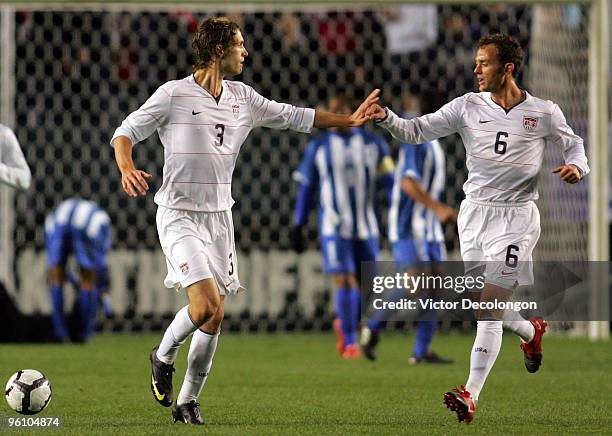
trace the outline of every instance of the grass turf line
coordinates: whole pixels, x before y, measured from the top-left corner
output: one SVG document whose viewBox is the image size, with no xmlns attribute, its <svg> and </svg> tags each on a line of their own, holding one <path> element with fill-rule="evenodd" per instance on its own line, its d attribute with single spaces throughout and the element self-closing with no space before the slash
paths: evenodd
<svg viewBox="0 0 612 436">
<path fill-rule="evenodd" d="M 448 388 L 466 382 L 469 365 L 469 351 L 474 338 L 470 335 L 442 335 L 435 340 L 434 349 L 446 357 L 455 358 L 456 364 L 448 366 L 409 366 L 407 362 L 413 337 L 385 334 L 379 348 L 379 360 L 374 363 L 364 360 L 344 361 L 336 356 L 332 335 L 228 335 L 221 336 L 211 375 L 200 399 L 207 428 L 191 428 L 171 422 L 170 411 L 154 402 L 148 384 L 149 371 L 148 354 L 161 335 L 101 335 L 87 345 L 0 345 L 0 382 L 19 369 L 33 368 L 43 371 L 53 384 L 53 399 L 41 416 L 64 416 L 63 434 L 108 434 L 151 435 L 177 432 L 215 434 L 413 434 L 417 433 L 444 434 L 459 431 L 469 434 L 559 434 L 611 433 L 612 418 L 607 404 L 612 387 L 612 347 L 605 343 L 591 343 L 584 339 L 546 338 L 544 342 L 544 362 L 538 374 L 528 374 L 524 368 L 522 354 L 515 336 L 506 333 L 500 355 L 483 391 L 474 422 L 471 426 L 460 425 L 442 403 L 442 395 Z M 179 390 L 186 363 L 187 343 L 179 355 L 175 377 L 175 396 Z M 0 408 L 0 416 L 18 416 L 4 403 Z"/>
</svg>

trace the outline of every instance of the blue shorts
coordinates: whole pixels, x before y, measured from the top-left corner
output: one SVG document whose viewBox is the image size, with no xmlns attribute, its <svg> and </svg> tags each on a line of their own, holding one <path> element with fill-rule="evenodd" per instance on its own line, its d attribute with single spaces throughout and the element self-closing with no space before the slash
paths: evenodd
<svg viewBox="0 0 612 436">
<path fill-rule="evenodd" d="M 443 242 L 433 242 L 411 239 L 400 239 L 393 244 L 393 253 L 394 259 L 400 269 L 404 270 L 410 268 L 415 267 L 422 263 L 437 262 L 446 260 L 446 249 Z"/>
<path fill-rule="evenodd" d="M 45 240 L 48 263 L 49 267 L 58 266 L 64 266 L 70 254 L 74 254 L 77 264 L 82 268 L 89 270 L 98 271 L 104 270 L 108 267 L 106 258 L 108 249 L 106 247 L 110 246 L 105 239 L 106 235 L 100 241 L 90 238 L 83 230 L 79 230 L 67 225 L 62 226 L 55 226 L 52 231 L 45 233 Z"/>
<path fill-rule="evenodd" d="M 378 260 L 380 248 L 378 238 L 373 238 L 364 240 L 358 239 L 346 239 L 339 236 L 330 236 L 322 238 L 323 265 L 325 273 L 329 274 L 346 273 L 360 273 L 360 262 L 374 261 Z"/>
</svg>

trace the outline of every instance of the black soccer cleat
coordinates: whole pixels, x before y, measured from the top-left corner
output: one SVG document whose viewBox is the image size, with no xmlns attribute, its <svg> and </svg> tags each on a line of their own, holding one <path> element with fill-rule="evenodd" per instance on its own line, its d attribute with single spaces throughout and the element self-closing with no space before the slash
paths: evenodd
<svg viewBox="0 0 612 436">
<path fill-rule="evenodd" d="M 180 405 L 174 405 L 172 411 L 172 415 L 175 423 L 179 421 L 188 424 L 199 425 L 203 425 L 204 421 L 201 415 L 199 407 L 199 403 L 193 400 L 188 403 Z"/>
<path fill-rule="evenodd" d="M 175 370 L 173 365 L 167 364 L 158 359 L 156 353 L 158 347 L 154 347 L 150 354 L 151 368 L 151 379 L 150 384 L 152 392 L 156 401 L 165 407 L 169 407 L 173 404 L 172 391 L 172 375 Z"/>
<path fill-rule="evenodd" d="M 380 335 L 378 331 L 372 330 L 366 326 L 362 328 L 360 340 L 360 344 L 363 354 L 368 360 L 375 361 L 377 357 L 376 352 L 376 348 L 380 340 Z"/>
</svg>

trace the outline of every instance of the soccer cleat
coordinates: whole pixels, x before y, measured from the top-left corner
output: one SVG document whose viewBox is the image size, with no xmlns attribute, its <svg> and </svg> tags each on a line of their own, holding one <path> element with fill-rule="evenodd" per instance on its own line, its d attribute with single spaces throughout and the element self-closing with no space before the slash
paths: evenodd
<svg viewBox="0 0 612 436">
<path fill-rule="evenodd" d="M 154 347 L 150 354 L 151 368 L 151 382 L 150 386 L 156 401 L 165 407 L 170 407 L 173 401 L 172 396 L 172 376 L 175 369 L 172 365 L 162 362 L 158 359 L 156 354 L 158 347 Z"/>
<path fill-rule="evenodd" d="M 361 349 L 364 355 L 368 360 L 375 361 L 377 357 L 376 352 L 376 347 L 380 340 L 380 335 L 378 331 L 372 330 L 368 327 L 364 326 L 361 332 L 360 343 Z"/>
<path fill-rule="evenodd" d="M 458 388 L 454 388 L 444 394 L 444 402 L 447 408 L 456 413 L 458 418 L 459 422 L 466 422 L 468 425 L 473 419 L 476 407 L 471 394 L 466 389 L 463 385 Z"/>
<path fill-rule="evenodd" d="M 359 348 L 356 344 L 350 344 L 346 346 L 345 350 L 342 355 L 342 358 L 351 360 L 352 359 L 358 359 L 361 355 Z"/>
<path fill-rule="evenodd" d="M 451 359 L 443 358 L 436 353 L 429 351 L 422 358 L 418 358 L 413 355 L 409 358 L 409 364 L 414 365 L 422 363 L 433 364 L 451 364 L 455 362 Z"/>
<path fill-rule="evenodd" d="M 333 328 L 336 335 L 336 348 L 339 355 L 343 356 L 346 347 L 344 342 L 345 342 L 344 334 L 342 330 L 342 326 L 341 321 L 338 317 L 333 322 Z"/>
<path fill-rule="evenodd" d="M 528 372 L 533 373 L 537 372 L 542 363 L 542 345 L 541 347 L 542 338 L 547 328 L 547 321 L 540 317 L 537 317 L 529 320 L 534 327 L 535 331 L 533 339 L 530 343 L 521 342 L 520 347 L 524 353 L 524 363 Z"/>
<path fill-rule="evenodd" d="M 199 425 L 203 425 L 204 421 L 201 415 L 199 407 L 199 403 L 193 400 L 188 403 L 180 405 L 174 405 L 172 411 L 172 415 L 175 423 L 179 421 L 188 424 Z"/>
</svg>

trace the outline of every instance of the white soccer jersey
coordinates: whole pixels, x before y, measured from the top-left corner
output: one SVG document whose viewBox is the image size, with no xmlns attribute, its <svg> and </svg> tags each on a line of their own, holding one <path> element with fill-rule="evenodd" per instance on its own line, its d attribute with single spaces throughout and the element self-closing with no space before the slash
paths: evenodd
<svg viewBox="0 0 612 436">
<path fill-rule="evenodd" d="M 231 180 L 239 150 L 252 129 L 260 126 L 279 129 L 290 129 L 302 132 L 310 132 L 314 122 L 314 110 L 296 107 L 266 99 L 242 82 L 223 80 L 222 91 L 218 101 L 190 75 L 186 78 L 165 83 L 137 110 L 129 115 L 115 132 L 111 141 L 120 136 L 126 136 L 135 144 L 145 139 L 157 130 L 164 149 L 163 182 L 154 199 L 157 204 L 168 208 L 208 212 L 230 210 L 234 202 L 231 195 Z"/>
<path fill-rule="evenodd" d="M 559 107 L 552 102 L 539 99 L 526 93 L 526 99 L 507 111 L 493 101 L 489 92 L 466 94 L 453 100 L 434 113 L 408 120 L 399 117 L 389 110 L 389 117 L 381 123 L 394 137 L 403 142 L 422 143 L 454 133 L 461 135 L 466 152 L 468 178 L 463 187 L 466 197 L 474 200 L 494 202 L 524 202 L 538 199 L 537 176 L 542 164 L 544 148 L 548 144 L 560 148 L 566 164 L 575 164 L 585 176 L 589 171 L 582 139 L 572 131 Z"/>
<path fill-rule="evenodd" d="M 26 161 L 15 134 L 6 126 L 0 124 L 0 183 L 4 183 L 18 189 L 26 189 L 30 186 L 31 180 L 31 172 Z"/>
</svg>

